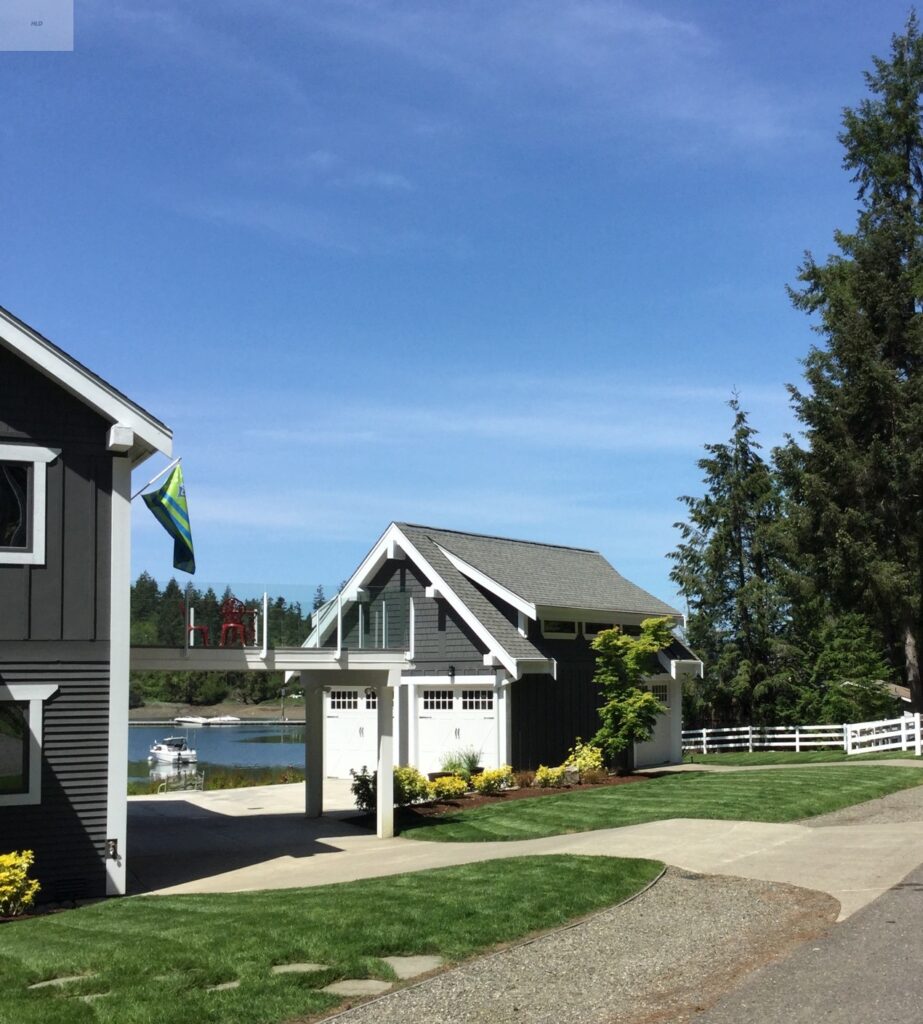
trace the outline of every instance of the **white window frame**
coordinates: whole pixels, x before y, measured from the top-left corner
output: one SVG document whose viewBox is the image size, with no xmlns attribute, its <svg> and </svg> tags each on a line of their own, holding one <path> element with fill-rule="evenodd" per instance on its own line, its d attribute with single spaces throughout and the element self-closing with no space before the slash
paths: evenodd
<svg viewBox="0 0 923 1024">
<path fill-rule="evenodd" d="M 429 712 L 453 713 L 455 709 L 455 688 L 451 686 L 429 687 L 421 690 L 421 710 Z"/>
<path fill-rule="evenodd" d="M 58 457 L 61 451 L 34 445 L 0 443 L 0 462 L 16 462 L 31 465 L 30 519 L 27 534 L 29 542 L 29 550 L 23 550 L 0 547 L 0 565 L 43 565 L 45 561 L 47 474 L 47 465 Z"/>
<path fill-rule="evenodd" d="M 43 702 L 52 696 L 58 689 L 57 684 L 30 684 L 0 683 L 0 702 L 27 703 L 29 746 L 28 773 L 28 791 L 23 793 L 0 794 L 0 806 L 25 805 L 41 804 L 43 721 Z"/>
<path fill-rule="evenodd" d="M 360 692 L 358 688 L 335 688 L 330 691 L 329 698 L 330 711 L 355 711 L 359 710 L 359 696 Z"/>
<path fill-rule="evenodd" d="M 587 622 L 585 620 L 582 624 L 582 631 L 585 638 L 592 638 L 598 636 L 600 632 L 615 628 L 615 624 L 611 623 L 607 624 L 600 621 Z M 591 631 L 587 628 L 591 626 L 599 626 L 602 628 Z"/>
<path fill-rule="evenodd" d="M 462 689 L 460 693 L 462 711 L 495 712 L 494 690 L 486 687 Z"/>
<path fill-rule="evenodd" d="M 576 639 L 580 632 L 580 622 L 575 620 L 556 618 L 542 618 L 542 634 L 544 638 L 567 639 Z M 573 621 L 574 628 L 573 632 L 562 632 L 552 631 L 546 628 L 547 623 L 571 622 Z"/>
</svg>

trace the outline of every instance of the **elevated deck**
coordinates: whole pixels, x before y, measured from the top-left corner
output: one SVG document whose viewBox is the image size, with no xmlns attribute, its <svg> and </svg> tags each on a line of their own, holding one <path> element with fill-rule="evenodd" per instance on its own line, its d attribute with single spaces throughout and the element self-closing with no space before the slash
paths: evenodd
<svg viewBox="0 0 923 1024">
<path fill-rule="evenodd" d="M 334 648 L 279 647 L 269 649 L 264 658 L 257 647 L 196 647 L 187 649 L 166 647 L 139 647 L 131 647 L 130 666 L 132 671 L 212 671 L 231 672 L 254 671 L 385 671 L 407 667 L 411 664 L 403 650 L 360 649 L 356 650 L 343 649 L 338 656 Z"/>
</svg>

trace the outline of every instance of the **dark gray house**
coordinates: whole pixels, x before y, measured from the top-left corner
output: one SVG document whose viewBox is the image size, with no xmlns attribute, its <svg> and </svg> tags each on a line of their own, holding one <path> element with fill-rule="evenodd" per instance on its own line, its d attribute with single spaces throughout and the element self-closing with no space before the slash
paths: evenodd
<svg viewBox="0 0 923 1024">
<path fill-rule="evenodd" d="M 0 308 L 0 853 L 29 847 L 37 855 L 33 872 L 42 884 L 42 899 L 57 900 L 125 892 L 130 562 L 131 469 L 155 452 L 171 453 L 171 430 L 103 380 L 11 314 Z"/>
<path fill-rule="evenodd" d="M 589 645 L 596 632 L 617 625 L 632 631 L 646 618 L 668 616 L 680 625 L 682 614 L 624 578 L 597 551 L 494 537 L 393 522 L 337 596 L 320 610 L 318 624 L 305 646 L 366 647 L 393 646 L 397 637 L 407 646 L 406 662 L 395 704 L 395 748 L 398 762 L 437 771 L 444 754 L 470 746 L 480 751 L 485 767 L 508 763 L 519 769 L 560 763 L 577 736 L 589 739 L 598 727 L 599 688 L 592 682 L 596 661 Z M 354 688 L 331 685 L 325 694 L 326 775 L 345 776 L 349 769 L 375 763 L 376 696 Z M 635 745 L 638 766 L 681 761 L 681 688 L 683 676 L 701 675 L 702 664 L 678 639 L 660 656 L 662 672 L 647 682 L 668 708 L 650 742 Z"/>
</svg>

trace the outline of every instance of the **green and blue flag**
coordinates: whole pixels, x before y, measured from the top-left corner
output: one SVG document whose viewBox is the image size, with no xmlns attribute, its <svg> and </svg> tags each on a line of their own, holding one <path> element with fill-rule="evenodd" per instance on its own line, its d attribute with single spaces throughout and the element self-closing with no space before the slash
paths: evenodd
<svg viewBox="0 0 923 1024">
<path fill-rule="evenodd" d="M 142 496 L 147 506 L 165 529 L 174 539 L 174 567 L 191 574 L 195 573 L 195 563 L 192 538 L 182 470 L 181 466 L 177 465 L 170 474 L 165 484 L 157 490 Z"/>
</svg>

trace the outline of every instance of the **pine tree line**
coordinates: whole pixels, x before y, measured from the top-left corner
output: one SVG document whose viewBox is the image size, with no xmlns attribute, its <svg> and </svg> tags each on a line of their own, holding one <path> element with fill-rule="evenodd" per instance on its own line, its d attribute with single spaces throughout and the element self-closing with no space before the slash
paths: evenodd
<svg viewBox="0 0 923 1024">
<path fill-rule="evenodd" d="M 808 252 L 791 295 L 795 307 L 810 315 L 820 339 L 804 360 L 804 386 L 790 388 L 792 406 L 802 430 L 764 460 L 753 428 L 735 396 L 733 432 L 727 443 L 705 446 L 703 497 L 682 497 L 687 512 L 671 574 L 689 604 L 688 638 L 706 661 L 706 680 L 687 695 L 689 724 L 859 720 L 895 710 L 881 684 L 900 681 L 909 687 L 913 709 L 923 710 L 920 646 L 923 629 L 923 103 L 923 44 L 915 14 L 909 17 L 904 34 L 893 37 L 890 60 L 875 58 L 866 79 L 870 96 L 843 115 L 844 164 L 858 188 L 858 219 L 853 232 L 835 232 L 836 253 L 820 264 Z"/>
</svg>

